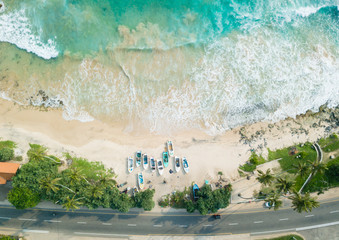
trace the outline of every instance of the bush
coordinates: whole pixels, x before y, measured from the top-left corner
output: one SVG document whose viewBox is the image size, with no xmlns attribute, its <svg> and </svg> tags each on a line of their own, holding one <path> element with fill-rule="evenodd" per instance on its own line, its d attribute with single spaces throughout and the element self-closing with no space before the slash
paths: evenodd
<svg viewBox="0 0 339 240">
<path fill-rule="evenodd" d="M 8 161 L 14 158 L 14 150 L 10 148 L 6 147 L 5 147 L 1 149 L 0 150 L 0 162 L 3 162 Z"/>
<path fill-rule="evenodd" d="M 135 203 L 136 207 L 142 208 L 146 211 L 149 211 L 153 209 L 155 205 L 153 198 L 155 190 L 153 189 L 154 190 L 147 189 L 147 190 L 137 193 L 134 198 Z"/>
<path fill-rule="evenodd" d="M 256 165 L 248 163 L 245 164 L 239 167 L 240 169 L 246 172 L 252 172 L 256 169 Z"/>
<path fill-rule="evenodd" d="M 12 141 L 0 141 L 0 149 L 7 147 L 8 148 L 12 149 L 16 148 L 16 143 Z"/>
<path fill-rule="evenodd" d="M 169 195 L 167 195 L 167 196 L 163 198 L 158 201 L 158 205 L 161 207 L 168 207 L 170 202 Z"/>
<path fill-rule="evenodd" d="M 34 192 L 27 188 L 13 188 L 8 194 L 8 201 L 12 203 L 17 209 L 21 209 L 30 208 L 35 206 L 40 202 L 40 198 L 38 193 Z"/>
<path fill-rule="evenodd" d="M 192 200 L 189 200 L 185 201 L 185 203 L 187 212 L 192 213 L 194 212 L 196 208 L 195 205 Z"/>
<path fill-rule="evenodd" d="M 339 157 L 331 161 L 327 164 L 327 170 L 325 171 L 325 175 L 327 176 L 329 183 L 331 186 L 335 186 L 339 185 Z"/>
</svg>

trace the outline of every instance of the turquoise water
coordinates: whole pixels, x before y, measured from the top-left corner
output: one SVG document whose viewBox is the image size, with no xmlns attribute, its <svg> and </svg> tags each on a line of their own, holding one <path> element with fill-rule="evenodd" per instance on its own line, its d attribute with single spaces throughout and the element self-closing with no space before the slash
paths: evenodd
<svg viewBox="0 0 339 240">
<path fill-rule="evenodd" d="M 85 121 L 95 118 L 111 121 L 127 122 L 128 130 L 141 127 L 154 132 L 165 133 L 180 129 L 200 128 L 211 134 L 218 134 L 236 126 L 263 120 L 275 121 L 311 110 L 316 111 L 322 103 L 337 107 L 339 99 L 339 50 L 339 11 L 337 1 L 286 1 L 280 0 L 272 1 L 256 0 L 211 1 L 207 0 L 193 1 L 183 0 L 163 1 L 157 0 L 117 1 L 70 1 L 64 0 L 16 1 L 4 1 L 5 6 L 0 14 L 0 66 L 3 76 L 0 86 L 2 96 L 24 104 L 44 105 L 64 108 L 64 118 Z"/>
</svg>

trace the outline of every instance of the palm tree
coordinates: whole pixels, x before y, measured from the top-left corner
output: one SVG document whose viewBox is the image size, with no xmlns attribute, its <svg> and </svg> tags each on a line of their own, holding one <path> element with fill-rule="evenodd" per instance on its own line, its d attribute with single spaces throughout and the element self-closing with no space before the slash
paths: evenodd
<svg viewBox="0 0 339 240">
<path fill-rule="evenodd" d="M 90 198 L 94 198 L 94 199 L 98 198 L 104 194 L 104 193 L 103 189 L 101 185 L 90 185 L 86 190 L 86 196 L 88 196 Z"/>
<path fill-rule="evenodd" d="M 76 199 L 75 198 L 75 194 L 71 199 L 69 196 L 66 197 L 66 201 L 62 206 L 67 209 L 67 211 L 71 210 L 74 211 L 75 209 L 79 209 L 79 207 L 82 203 L 83 202 L 79 201 L 80 199 L 84 198 L 84 197 Z"/>
<path fill-rule="evenodd" d="M 306 193 L 303 195 L 296 191 L 294 191 L 293 194 L 294 195 L 288 198 L 292 200 L 292 208 L 299 213 L 303 212 L 303 211 L 307 212 L 312 211 L 313 208 L 315 208 L 319 207 L 319 202 L 316 201 L 316 198 L 311 197 L 309 193 Z"/>
<path fill-rule="evenodd" d="M 258 177 L 256 179 L 261 183 L 265 185 L 268 185 L 272 183 L 274 179 L 274 177 L 271 173 L 271 170 L 269 169 L 267 169 L 265 174 L 263 171 L 259 170 L 257 170 L 258 172 Z"/>
<path fill-rule="evenodd" d="M 280 199 L 280 194 L 276 192 L 275 193 L 268 195 L 268 196 L 265 200 L 265 202 L 268 202 L 270 207 L 268 208 L 271 209 L 273 207 L 275 211 L 279 209 L 282 205 L 282 201 Z"/>
<path fill-rule="evenodd" d="M 292 166 L 296 169 L 302 179 L 305 175 L 306 176 L 310 169 L 310 166 L 304 162 L 298 162 L 298 165 L 294 165 Z"/>
<path fill-rule="evenodd" d="M 44 189 L 46 190 L 46 194 L 49 194 L 51 191 L 55 193 L 56 192 L 59 190 L 58 183 L 61 179 L 62 178 L 56 178 L 52 179 L 51 177 L 47 177 L 47 178 L 42 179 L 39 181 L 41 190 L 42 189 Z"/>
<path fill-rule="evenodd" d="M 110 187 L 112 187 L 116 185 L 116 182 L 113 178 L 112 180 L 113 175 L 108 173 L 101 173 L 98 182 L 103 188 Z"/>
<path fill-rule="evenodd" d="M 47 148 L 43 146 L 36 144 L 28 144 L 30 145 L 30 149 L 28 150 L 27 155 L 28 156 L 30 160 L 43 160 L 43 159 L 46 155 Z"/>
<path fill-rule="evenodd" d="M 278 189 L 281 193 L 286 194 L 292 187 L 293 186 L 293 182 L 291 181 L 289 181 L 285 178 L 280 177 L 278 178 L 277 179 L 277 185 L 276 185 Z"/>
<path fill-rule="evenodd" d="M 71 167 L 66 173 L 69 180 L 69 183 L 72 185 L 80 182 L 83 178 L 82 171 L 77 168 L 73 167 Z"/>
<path fill-rule="evenodd" d="M 327 168 L 326 164 L 322 163 L 318 161 L 313 161 L 315 162 L 309 161 L 308 161 L 311 167 L 311 170 L 313 175 L 317 172 L 319 172 L 319 174 L 324 174 L 324 173 Z"/>
</svg>

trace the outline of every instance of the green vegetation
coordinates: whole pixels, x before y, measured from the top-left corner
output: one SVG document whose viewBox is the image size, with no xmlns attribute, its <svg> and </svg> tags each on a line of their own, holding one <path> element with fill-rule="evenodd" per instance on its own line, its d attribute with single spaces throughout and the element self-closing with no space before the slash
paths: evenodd
<svg viewBox="0 0 339 240">
<path fill-rule="evenodd" d="M 17 144 L 12 141 L 0 141 L 0 162 L 4 162 L 12 160 L 14 157 L 14 150 Z"/>
<path fill-rule="evenodd" d="M 19 239 L 19 237 L 13 236 L 4 235 L 0 234 L 0 240 L 18 240 Z M 20 238 L 21 239 L 22 239 L 24 238 Z"/>
<path fill-rule="evenodd" d="M 39 193 L 34 192 L 27 188 L 23 188 L 15 187 L 17 188 L 13 188 L 8 194 L 8 201 L 12 203 L 17 209 L 21 209 L 30 208 L 35 206 L 40 202 L 40 198 L 38 194 Z"/>
<path fill-rule="evenodd" d="M 230 199 L 231 195 L 231 189 L 232 191 L 231 184 L 219 189 L 212 190 L 211 186 L 205 184 L 197 193 L 198 199 L 194 200 L 192 187 L 188 188 L 181 192 L 177 191 L 173 194 L 171 196 L 167 196 L 163 199 L 159 201 L 159 205 L 160 203 L 163 207 L 168 205 L 175 208 L 186 208 L 187 212 L 193 213 L 197 209 L 203 216 L 210 212 L 213 213 L 217 212 L 220 208 L 226 208 L 229 204 Z"/>
<path fill-rule="evenodd" d="M 272 150 L 268 149 L 269 154 L 268 155 L 268 161 L 271 161 L 276 159 L 280 159 L 279 162 L 281 167 L 283 171 L 286 171 L 290 173 L 297 173 L 298 171 L 296 167 L 298 164 L 302 164 L 307 162 L 309 160 L 314 161 L 317 157 L 316 151 L 314 149 L 311 143 L 308 142 L 302 145 L 289 147 L 281 149 L 274 151 L 270 151 Z"/>
<path fill-rule="evenodd" d="M 327 138 L 322 138 L 319 140 L 319 144 L 324 152 L 331 152 L 339 149 L 339 139 L 337 135 L 336 134 L 332 134 Z"/>
<path fill-rule="evenodd" d="M 297 235 L 293 234 L 289 235 L 283 236 L 273 238 L 265 239 L 266 240 L 303 240 L 305 239 Z"/>
<path fill-rule="evenodd" d="M 93 209 L 100 207 L 116 209 L 123 212 L 127 212 L 132 207 L 141 207 L 147 210 L 151 210 L 155 205 L 152 199 L 154 194 L 154 190 L 148 190 L 139 193 L 133 198 L 126 194 L 120 192 L 116 186 L 115 175 L 111 170 L 106 170 L 101 162 L 90 162 L 85 159 L 73 157 L 67 154 L 67 158 L 72 160 L 72 165 L 68 168 L 60 172 L 58 168 L 61 164 L 61 160 L 52 155 L 47 155 L 47 148 L 36 144 L 30 144 L 30 148 L 27 154 L 29 158 L 29 162 L 23 165 L 12 179 L 14 188 L 12 195 L 8 197 L 10 202 L 18 208 L 25 208 L 33 206 L 32 202 L 36 205 L 41 199 L 51 201 L 62 206 L 68 210 L 73 210 L 83 206 Z M 21 195 L 21 205 L 15 201 L 19 199 L 19 193 L 30 196 L 33 200 L 29 201 L 29 197 L 26 196 L 26 201 Z M 37 196 L 36 199 L 31 196 Z"/>
<path fill-rule="evenodd" d="M 242 170 L 246 172 L 253 172 L 256 168 L 256 166 L 261 164 L 265 163 L 265 160 L 261 155 L 259 156 L 254 152 L 253 151 L 247 163 L 239 167 Z"/>
<path fill-rule="evenodd" d="M 316 201 L 316 199 L 310 196 L 310 193 L 306 193 L 303 195 L 299 193 L 296 191 L 294 191 L 293 195 L 290 197 L 288 198 L 292 200 L 292 208 L 299 213 L 303 212 L 307 212 L 312 211 L 313 208 L 315 208 L 319 207 L 319 202 Z"/>
</svg>

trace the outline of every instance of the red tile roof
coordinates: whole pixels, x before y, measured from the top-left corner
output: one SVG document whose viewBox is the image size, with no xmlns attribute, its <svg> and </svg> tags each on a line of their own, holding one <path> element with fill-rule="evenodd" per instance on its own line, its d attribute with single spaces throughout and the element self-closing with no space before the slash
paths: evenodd
<svg viewBox="0 0 339 240">
<path fill-rule="evenodd" d="M 15 174 L 20 166 L 20 164 L 16 163 L 0 162 L 0 173 L 10 173 Z"/>
</svg>

